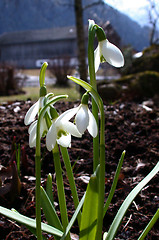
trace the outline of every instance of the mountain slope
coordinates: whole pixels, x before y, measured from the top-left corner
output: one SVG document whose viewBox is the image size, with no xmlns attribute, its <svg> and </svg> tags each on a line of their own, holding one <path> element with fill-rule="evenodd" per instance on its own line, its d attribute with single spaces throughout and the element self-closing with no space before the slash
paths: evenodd
<svg viewBox="0 0 159 240">
<path fill-rule="evenodd" d="M 0 34 L 7 32 L 27 30 L 40 29 L 51 28 L 75 25 L 75 17 L 73 5 L 73 0 L 60 1 L 64 4 L 58 4 L 59 1 L 51 0 L 26 0 L 28 1 L 14 0 L 11 1 L 7 0 L 0 0 L 0 8 L 1 12 L 0 17 Z M 98 24 L 109 20 L 122 39 L 122 43 L 126 45 L 131 44 L 136 50 L 141 50 L 148 45 L 148 30 L 143 28 L 138 24 L 132 20 L 127 16 L 114 9 L 106 4 L 101 4 L 90 7 L 84 10 L 84 23 L 88 25 L 88 19 L 94 19 Z M 85 5 L 91 1 L 84 1 Z"/>
</svg>

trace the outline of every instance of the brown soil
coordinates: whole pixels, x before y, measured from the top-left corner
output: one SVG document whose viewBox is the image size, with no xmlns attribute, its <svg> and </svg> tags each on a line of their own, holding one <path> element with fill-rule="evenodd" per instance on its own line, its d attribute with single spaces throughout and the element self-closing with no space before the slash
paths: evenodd
<svg viewBox="0 0 159 240">
<path fill-rule="evenodd" d="M 159 133 L 158 129 L 159 121 L 159 98 L 155 97 L 145 104 L 151 109 L 145 109 L 140 102 L 136 102 L 131 100 L 127 102 L 119 101 L 112 105 L 106 103 L 105 108 L 106 124 L 105 128 L 106 146 L 106 199 L 111 185 L 118 161 L 123 150 L 127 150 L 122 170 L 115 194 L 107 214 L 104 219 L 104 231 L 107 231 L 117 211 L 128 194 L 138 182 L 149 173 L 158 161 L 159 157 L 159 151 L 158 147 L 159 139 Z M 34 163 L 35 149 L 30 149 L 28 145 L 28 127 L 24 125 L 24 117 L 27 110 L 33 103 L 28 101 L 26 102 L 13 102 L 0 105 L 0 164 L 5 167 L 9 166 L 14 157 L 12 156 L 13 140 L 21 145 L 22 152 L 21 156 L 21 190 L 19 196 L 10 197 L 13 192 L 0 195 L 0 205 L 10 208 L 14 208 L 21 213 L 27 216 L 35 218 L 35 184 Z M 152 217 L 159 206 L 159 193 L 158 176 L 155 176 L 151 181 L 141 192 L 135 199 L 123 220 L 115 239 L 119 240 L 128 239 L 137 239 L 140 234 Z M 87 184 L 78 177 L 83 176 L 89 176 L 92 172 L 92 137 L 86 132 L 81 139 L 73 138 L 72 142 L 72 146 L 69 150 L 72 165 L 74 165 L 74 174 L 80 198 L 86 189 Z M 35 237 L 24 227 L 0 215 L 0 239 L 8 240 L 13 239 L 35 239 Z M 43 139 L 42 148 L 42 153 L 44 157 L 42 164 L 42 183 L 45 188 L 47 174 L 52 172 L 53 178 L 53 188 L 55 200 L 58 203 L 56 188 L 55 172 L 51 154 L 45 148 Z M 65 188 L 69 213 L 70 218 L 74 211 L 67 179 L 65 177 Z M 146 238 L 155 240 L 159 239 L 159 225 L 157 222 Z M 57 109 L 61 112 L 78 104 L 78 102 L 70 103 L 61 102 L 56 104 Z M 71 231 L 78 234 L 76 223 Z M 62 166 L 65 174 L 65 169 L 62 161 Z M 10 179 L 6 179 L 5 184 L 10 181 Z M 42 219 L 45 221 L 43 214 Z M 57 209 L 59 215 L 58 204 Z"/>
</svg>

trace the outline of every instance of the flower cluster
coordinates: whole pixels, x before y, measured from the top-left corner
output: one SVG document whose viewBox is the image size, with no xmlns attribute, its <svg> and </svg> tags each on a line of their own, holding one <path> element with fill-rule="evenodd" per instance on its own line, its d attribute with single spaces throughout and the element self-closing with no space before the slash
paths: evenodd
<svg viewBox="0 0 159 240">
<path fill-rule="evenodd" d="M 70 147 L 71 145 L 71 135 L 75 137 L 82 137 L 82 134 L 85 132 L 86 128 L 91 135 L 91 136 L 95 138 L 97 136 L 98 130 L 96 121 L 93 115 L 89 109 L 88 106 L 87 102 L 82 103 L 81 101 L 81 104 L 77 107 L 68 110 L 63 113 L 59 116 L 53 106 L 50 106 L 49 110 L 47 111 L 49 116 L 51 120 L 51 126 L 47 126 L 46 121 L 44 116 L 43 118 L 40 127 L 40 137 L 47 135 L 46 136 L 46 146 L 49 151 L 51 151 L 55 146 L 56 142 L 60 145 L 64 147 Z M 37 122 L 36 117 L 40 111 L 44 106 L 44 97 L 41 97 L 28 111 L 25 116 L 24 123 L 27 125 L 31 124 L 28 130 L 29 136 L 29 146 L 31 147 L 35 147 L 36 145 L 36 140 Z M 75 121 L 74 123 L 70 121 L 75 115 Z"/>
</svg>

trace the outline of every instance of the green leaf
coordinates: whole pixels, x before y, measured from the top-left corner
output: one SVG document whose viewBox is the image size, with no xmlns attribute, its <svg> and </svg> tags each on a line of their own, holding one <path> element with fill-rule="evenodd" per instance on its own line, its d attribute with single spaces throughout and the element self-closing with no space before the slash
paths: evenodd
<svg viewBox="0 0 159 240">
<path fill-rule="evenodd" d="M 19 213 L 8 209 L 0 206 L 0 213 L 5 216 L 22 224 L 29 228 L 37 229 L 36 228 L 36 220 L 25 216 Z M 41 224 L 42 230 L 42 231 L 47 233 L 61 237 L 62 237 L 63 233 L 63 232 L 51 226 L 44 223 Z"/>
<path fill-rule="evenodd" d="M 81 222 L 80 231 L 80 240 L 91 240 L 95 239 L 97 227 L 97 223 L 98 207 L 98 194 L 99 189 L 98 182 L 99 180 L 97 176 L 96 171 L 90 178 L 90 180 L 87 187 L 85 199 L 83 207 Z M 100 168 L 98 167 L 97 167 L 98 169 Z"/>
<path fill-rule="evenodd" d="M 107 236 L 105 240 L 113 240 L 119 227 L 121 222 L 123 218 L 126 213 L 127 210 L 134 199 L 137 195 L 148 182 L 156 175 L 159 170 L 159 161 L 157 164 L 149 174 L 133 189 L 127 197 L 118 211 L 109 229 Z"/>
<path fill-rule="evenodd" d="M 67 76 L 68 78 L 69 79 L 81 86 L 87 90 L 94 99 L 101 113 L 101 109 L 103 108 L 103 103 L 101 98 L 98 93 L 91 85 L 84 81 L 80 79 L 76 78 L 72 76 Z"/>
<path fill-rule="evenodd" d="M 67 235 L 71 229 L 71 228 L 73 225 L 82 207 L 84 202 L 85 196 L 85 194 L 84 194 L 78 205 L 78 206 L 73 215 L 66 229 L 66 230 L 63 235 L 61 239 L 62 240 L 64 240 Z"/>
<path fill-rule="evenodd" d="M 29 226 L 27 226 L 28 230 L 36 236 L 37 236 L 36 231 L 36 229 Z M 20 214 L 16 209 L 12 208 L 11 211 L 15 212 Z"/>
<path fill-rule="evenodd" d="M 125 152 L 124 150 L 120 158 L 117 168 L 113 182 L 113 184 L 112 184 L 110 192 L 105 205 L 104 208 L 104 215 L 106 214 L 107 210 L 109 207 L 109 206 L 114 194 L 118 180 L 121 169 L 123 162 L 125 154 Z"/>
<path fill-rule="evenodd" d="M 63 228 L 59 219 L 56 212 L 54 207 L 51 202 L 46 192 L 42 186 L 41 185 L 40 191 L 41 189 L 41 205 L 45 215 L 46 219 L 48 222 L 48 224 L 62 231 L 63 229 Z"/>
<path fill-rule="evenodd" d="M 148 233 L 154 225 L 158 219 L 159 217 L 159 209 L 158 209 L 155 214 L 150 221 L 142 233 L 138 239 L 139 240 L 144 240 Z"/>
</svg>

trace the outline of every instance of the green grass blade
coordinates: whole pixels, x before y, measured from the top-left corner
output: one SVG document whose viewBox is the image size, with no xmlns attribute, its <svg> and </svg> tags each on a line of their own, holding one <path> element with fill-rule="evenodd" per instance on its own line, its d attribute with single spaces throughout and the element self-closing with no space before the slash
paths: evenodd
<svg viewBox="0 0 159 240">
<path fill-rule="evenodd" d="M 78 196 L 75 182 L 73 173 L 70 160 L 67 148 L 60 146 L 60 148 L 62 155 L 66 170 L 68 179 L 69 181 L 69 183 L 72 195 L 75 208 L 76 210 L 79 204 L 79 200 Z M 80 211 L 77 218 L 78 222 L 78 223 L 80 227 L 81 217 L 81 213 Z"/>
<path fill-rule="evenodd" d="M 99 186 L 98 182 L 99 180 L 95 172 L 90 178 L 90 180 L 87 187 L 86 194 L 83 207 L 81 222 L 80 229 L 80 240 L 91 240 L 95 239 L 97 229 L 97 225 L 98 207 L 98 202 Z"/>
<path fill-rule="evenodd" d="M 62 237 L 61 240 L 64 240 L 67 235 L 71 229 L 71 228 L 73 225 L 82 207 L 84 202 L 85 196 L 85 194 L 84 194 L 80 202 L 79 203 L 79 204 L 70 221 L 67 227 L 65 232 Z"/>
<path fill-rule="evenodd" d="M 159 161 L 157 164 L 149 174 L 133 189 L 127 197 L 118 211 L 113 221 L 113 222 L 110 227 L 107 235 L 106 240 L 113 240 L 119 227 L 122 220 L 127 210 L 134 199 L 137 195 L 148 182 L 156 175 L 159 170 Z"/>
<path fill-rule="evenodd" d="M 62 231 L 63 229 L 63 228 L 59 219 L 56 212 L 54 207 L 51 202 L 46 192 L 42 186 L 41 187 L 41 206 L 43 210 L 47 221 L 49 225 L 50 225 Z"/>
<path fill-rule="evenodd" d="M 159 209 L 158 209 L 155 214 L 150 221 L 142 233 L 138 239 L 139 240 L 144 240 L 147 235 L 158 219 L 159 217 Z"/>
<path fill-rule="evenodd" d="M 117 168 L 113 182 L 110 192 L 105 205 L 104 208 L 104 215 L 106 214 L 107 210 L 109 207 L 109 206 L 114 194 L 118 180 L 121 169 L 125 155 L 125 151 L 124 150 L 120 158 Z"/>
<path fill-rule="evenodd" d="M 53 194 L 52 187 L 52 176 L 49 172 L 46 183 L 46 192 L 53 206 L 54 206 Z"/>
<path fill-rule="evenodd" d="M 26 226 L 27 227 L 31 228 L 36 229 L 36 220 L 25 216 L 21 214 L 16 212 L 0 206 L 0 214 L 1 214 L 5 216 L 22 224 Z M 63 233 L 63 232 L 51 226 L 44 223 L 41 224 L 42 230 L 42 231 L 47 233 L 61 237 L 62 237 Z"/>
</svg>

